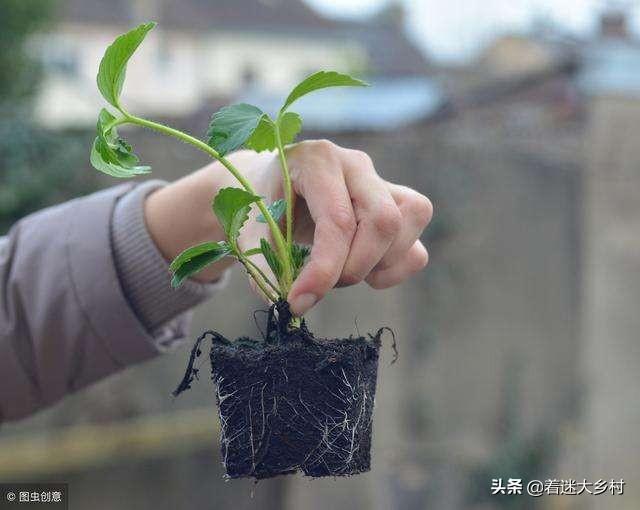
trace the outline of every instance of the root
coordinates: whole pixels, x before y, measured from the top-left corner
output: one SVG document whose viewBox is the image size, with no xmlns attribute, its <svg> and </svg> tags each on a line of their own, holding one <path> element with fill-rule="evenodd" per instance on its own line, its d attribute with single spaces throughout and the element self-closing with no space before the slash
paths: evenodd
<svg viewBox="0 0 640 510">
<path fill-rule="evenodd" d="M 375 398 L 378 358 L 383 332 L 391 333 L 394 363 L 398 355 L 394 331 L 385 327 L 366 337 L 339 339 L 315 339 L 303 321 L 300 328 L 291 328 L 288 304 L 282 300 L 269 307 L 261 341 L 244 338 L 231 342 L 215 331 L 205 331 L 196 341 L 191 351 L 185 375 L 173 394 L 177 396 L 190 387 L 200 371 L 196 366 L 204 340 L 211 339 L 211 371 L 216 393 L 220 423 L 221 458 L 228 478 L 251 477 L 258 479 L 300 471 L 309 476 L 344 476 L 368 471 L 370 466 L 371 428 Z"/>
<path fill-rule="evenodd" d="M 218 333 L 213 331 L 207 330 L 199 337 L 198 337 L 191 351 L 186 370 L 183 378 L 176 389 L 171 394 L 176 397 L 183 392 L 191 388 L 191 385 L 194 379 L 199 379 L 199 368 L 193 368 L 196 360 L 201 354 L 200 345 L 209 334 L 212 338 L 212 343 L 217 342 L 225 344 L 231 344 L 228 340 Z"/>
<path fill-rule="evenodd" d="M 372 340 L 381 340 L 383 332 L 388 331 L 392 338 L 392 342 L 391 346 L 394 353 L 394 357 L 390 364 L 394 364 L 398 360 L 399 352 L 397 347 L 397 343 L 394 331 L 389 327 L 385 326 L 380 328 L 379 328 L 375 335 L 369 335 Z"/>
</svg>

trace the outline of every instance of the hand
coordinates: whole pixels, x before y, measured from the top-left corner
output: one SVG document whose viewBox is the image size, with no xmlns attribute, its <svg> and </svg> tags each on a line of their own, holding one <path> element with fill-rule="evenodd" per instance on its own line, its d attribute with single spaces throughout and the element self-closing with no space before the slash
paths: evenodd
<svg viewBox="0 0 640 510">
<path fill-rule="evenodd" d="M 305 313 L 334 287 L 353 285 L 365 280 L 373 288 L 380 289 L 394 286 L 426 266 L 429 254 L 418 238 L 431 219 L 433 209 L 430 200 L 414 190 L 384 181 L 376 172 L 370 158 L 363 152 L 342 148 L 328 141 L 303 141 L 286 149 L 294 192 L 297 196 L 294 212 L 294 240 L 313 246 L 310 258 L 291 289 L 288 298 L 293 312 L 298 315 Z M 223 234 L 210 209 L 210 201 L 220 187 L 238 185 L 219 163 L 214 163 L 151 195 L 145 208 L 147 224 L 152 236 L 167 259 L 171 259 L 183 249 L 198 242 L 223 239 Z M 281 172 L 277 155 L 242 151 L 232 155 L 230 159 L 252 182 L 256 190 L 270 202 L 283 196 Z M 257 247 L 261 237 L 270 238 L 266 225 L 250 220 L 239 239 L 243 249 Z M 229 263 L 215 263 L 197 276 L 201 280 L 215 280 Z"/>
</svg>

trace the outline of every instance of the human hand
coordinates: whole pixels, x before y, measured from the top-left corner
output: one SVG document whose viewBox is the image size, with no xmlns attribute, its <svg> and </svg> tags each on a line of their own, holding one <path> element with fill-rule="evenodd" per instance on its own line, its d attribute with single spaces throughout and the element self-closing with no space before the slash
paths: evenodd
<svg viewBox="0 0 640 510">
<path fill-rule="evenodd" d="M 353 285 L 365 280 L 372 288 L 381 289 L 396 285 L 427 265 L 428 253 L 419 238 L 432 216 L 432 204 L 427 198 L 412 189 L 384 181 L 376 172 L 370 158 L 363 152 L 343 148 L 324 140 L 302 142 L 286 149 L 293 189 L 297 197 L 294 212 L 294 241 L 313 246 L 309 260 L 290 290 L 288 298 L 293 314 L 304 314 L 334 287 Z M 222 240 L 224 236 L 211 211 L 210 201 L 220 187 L 238 186 L 217 162 L 212 164 L 154 193 L 146 200 L 145 213 L 149 230 L 163 255 L 170 260 L 186 247 L 208 240 Z M 269 203 L 283 196 L 281 172 L 276 154 L 241 151 L 228 157 L 249 179 L 258 193 Z M 239 241 L 243 249 L 256 248 L 261 237 L 270 238 L 266 224 L 250 221 L 244 228 Z M 197 275 L 197 280 L 216 280 L 229 263 L 219 261 Z M 257 258 L 255 262 L 268 272 L 267 264 Z"/>
</svg>

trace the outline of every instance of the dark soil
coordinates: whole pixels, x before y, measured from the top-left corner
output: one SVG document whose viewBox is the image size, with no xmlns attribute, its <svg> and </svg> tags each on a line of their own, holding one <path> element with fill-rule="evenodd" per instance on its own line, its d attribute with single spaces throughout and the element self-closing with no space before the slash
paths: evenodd
<svg viewBox="0 0 640 510">
<path fill-rule="evenodd" d="M 215 332 L 205 332 L 197 341 L 192 352 L 187 373 L 174 395 L 188 389 L 199 371 L 193 368 L 194 361 L 201 353 L 200 344 L 209 335 L 212 339 L 210 357 L 221 426 L 220 440 L 223 463 L 229 478 L 250 477 L 260 479 L 300 471 L 311 477 L 354 475 L 370 470 L 372 422 L 379 352 L 383 328 L 373 335 L 340 339 L 316 339 L 304 325 L 290 331 L 287 326 L 290 316 L 286 303 L 279 303 L 270 308 L 266 334 L 260 342 L 246 337 L 232 342 Z"/>
</svg>

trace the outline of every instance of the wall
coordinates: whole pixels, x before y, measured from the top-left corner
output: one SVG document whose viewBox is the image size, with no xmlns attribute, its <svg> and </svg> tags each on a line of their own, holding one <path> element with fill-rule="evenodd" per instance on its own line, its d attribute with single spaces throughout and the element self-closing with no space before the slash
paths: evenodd
<svg viewBox="0 0 640 510">
<path fill-rule="evenodd" d="M 584 349 L 582 358 L 589 396 L 586 409 L 585 437 L 590 475 L 596 478 L 623 478 L 627 481 L 626 496 L 607 501 L 607 509 L 625 510 L 640 507 L 640 410 L 637 394 L 640 382 L 640 317 L 637 311 L 640 299 L 640 216 L 638 212 L 638 198 L 640 190 L 640 148 L 635 135 L 640 117 L 640 103 L 636 100 L 604 96 L 595 98 L 590 109 L 591 125 L 589 133 L 589 163 L 586 182 L 584 235 L 585 239 L 584 322 Z"/>
</svg>

